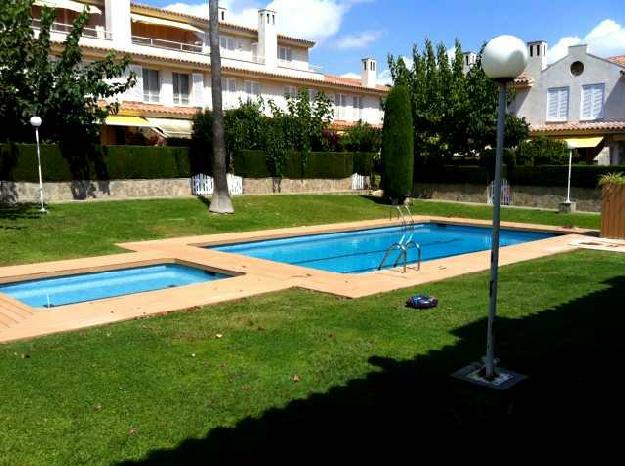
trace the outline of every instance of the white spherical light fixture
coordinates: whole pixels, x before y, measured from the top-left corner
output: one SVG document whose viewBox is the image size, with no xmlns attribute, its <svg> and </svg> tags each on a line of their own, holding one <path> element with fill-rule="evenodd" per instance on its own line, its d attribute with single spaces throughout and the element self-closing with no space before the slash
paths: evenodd
<svg viewBox="0 0 625 466">
<path fill-rule="evenodd" d="M 499 80 L 512 80 L 518 77 L 526 68 L 528 61 L 528 52 L 526 44 L 520 39 L 516 37 L 507 35 L 502 35 L 490 40 L 485 47 L 482 53 L 482 68 L 487 76 L 492 79 Z"/>
<path fill-rule="evenodd" d="M 34 116 L 30 118 L 30 123 L 33 127 L 37 128 L 41 126 L 42 124 L 42 118 L 37 116 Z"/>
</svg>

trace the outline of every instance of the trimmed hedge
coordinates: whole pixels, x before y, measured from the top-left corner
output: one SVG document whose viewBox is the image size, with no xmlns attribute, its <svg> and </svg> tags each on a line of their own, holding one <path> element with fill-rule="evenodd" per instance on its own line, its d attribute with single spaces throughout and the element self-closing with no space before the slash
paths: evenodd
<svg viewBox="0 0 625 466">
<path fill-rule="evenodd" d="M 415 182 L 431 183 L 468 184 L 486 185 L 492 179 L 487 168 L 479 166 L 446 166 L 432 167 L 424 166 L 415 170 Z M 540 166 L 526 166 L 504 167 L 504 175 L 512 185 L 541 186 L 547 187 L 566 186 L 568 175 L 568 165 L 544 165 Z M 573 187 L 595 189 L 598 185 L 599 177 L 605 174 L 615 172 L 625 172 L 625 166 L 607 166 L 573 165 L 571 183 Z"/>
<path fill-rule="evenodd" d="M 41 151 L 44 180 L 48 182 L 64 182 L 76 180 L 147 179 L 156 179 L 187 178 L 196 173 L 212 174 L 209 157 L 184 147 L 107 146 L 94 148 L 76 157 L 66 154 L 56 145 L 41 145 Z M 304 168 L 300 153 L 291 153 L 288 157 L 283 177 L 296 179 L 305 178 L 339 179 L 351 176 L 355 170 L 363 174 L 371 174 L 373 154 L 329 153 L 310 153 Z M 10 145 L 0 145 L 0 180 L 22 182 L 38 182 L 36 146 L 20 144 Z M 272 176 L 268 167 L 265 154 L 261 151 L 243 151 L 236 156 L 235 173 L 240 176 L 252 178 L 263 178 Z"/>
<path fill-rule="evenodd" d="M 41 145 L 41 156 L 45 182 L 63 182 L 86 179 L 95 180 L 128 179 L 186 178 L 191 176 L 191 163 L 188 148 L 178 147 L 109 146 L 93 148 L 92 152 L 86 151 L 77 157 L 65 153 L 56 145 Z M 16 145 L 0 145 L 0 179 L 7 181 L 38 182 L 36 146 L 32 145 L 14 144 Z"/>
<path fill-rule="evenodd" d="M 354 172 L 370 175 L 373 163 L 373 155 L 362 153 L 327 153 L 313 152 L 308 157 L 305 165 L 303 168 L 301 153 L 292 152 L 287 155 L 287 162 L 283 172 L 283 177 L 293 179 L 340 179 L 350 177 Z M 234 171 L 236 175 L 247 178 L 267 178 L 273 176 L 267 162 L 266 154 L 262 151 L 241 151 L 234 156 Z"/>
</svg>

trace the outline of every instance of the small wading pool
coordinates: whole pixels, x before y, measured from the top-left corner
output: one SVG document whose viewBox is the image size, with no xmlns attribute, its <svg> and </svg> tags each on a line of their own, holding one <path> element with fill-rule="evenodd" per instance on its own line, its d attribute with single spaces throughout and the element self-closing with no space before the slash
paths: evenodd
<svg viewBox="0 0 625 466">
<path fill-rule="evenodd" d="M 102 272 L 85 273 L 10 283 L 0 285 L 0 293 L 6 294 L 23 303 L 35 308 L 51 308 L 59 306 L 164 289 L 217 280 L 230 277 L 228 275 L 177 264 L 161 264 L 157 265 L 122 269 Z"/>
<path fill-rule="evenodd" d="M 376 270 L 381 262 L 388 247 L 400 240 L 403 234 L 402 226 L 357 231 L 299 236 L 287 238 L 210 247 L 211 249 L 326 271 L 345 273 L 356 273 Z M 491 245 L 491 228 L 426 223 L 414 225 L 413 240 L 422 246 L 423 261 L 436 259 L 490 249 Z M 507 230 L 501 230 L 500 245 L 507 246 L 556 236 L 548 233 Z M 417 263 L 418 252 L 412 247 L 408 252 L 408 263 Z M 388 257 L 386 269 L 392 267 L 398 257 L 399 252 L 394 252 Z"/>
</svg>

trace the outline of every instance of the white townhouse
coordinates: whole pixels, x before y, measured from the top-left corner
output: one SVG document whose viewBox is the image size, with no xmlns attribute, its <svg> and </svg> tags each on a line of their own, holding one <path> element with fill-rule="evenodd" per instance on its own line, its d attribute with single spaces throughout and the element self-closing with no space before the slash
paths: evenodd
<svg viewBox="0 0 625 466">
<path fill-rule="evenodd" d="M 111 51 L 130 54 L 132 64 L 130 69 L 138 75 L 137 85 L 116 99 L 122 104 L 119 115 L 109 117 L 101 136 L 103 144 L 120 144 L 138 142 L 151 132 L 159 139 L 170 137 L 190 137 L 191 120 L 199 109 L 211 108 L 210 53 L 207 19 L 133 3 L 129 0 L 35 0 L 33 11 L 33 26 L 36 31 L 40 24 L 41 8 L 45 5 L 57 8 L 57 18 L 52 29 L 52 41 L 59 49 L 71 27 L 72 21 L 87 7 L 91 17 L 80 43 L 86 60 L 98 59 Z M 278 12 L 264 9 L 258 10 L 258 28 L 254 29 L 230 23 L 227 10 L 221 7 L 219 11 L 224 103 L 224 108 L 235 108 L 241 100 L 264 98 L 286 108 L 286 96 L 293 96 L 303 87 L 313 93 L 322 91 L 335 102 L 334 128 L 341 130 L 361 120 L 377 126 L 382 124 L 381 100 L 388 92 L 388 87 L 377 83 L 377 63 L 373 58 L 362 59 L 361 80 L 324 74 L 309 62 L 309 53 L 315 42 L 278 34 Z"/>
<path fill-rule="evenodd" d="M 529 63 L 525 73 L 515 82 L 516 96 L 509 109 L 515 115 L 525 118 L 531 123 L 531 136 L 543 135 L 568 141 L 570 147 L 577 148 L 587 161 L 594 161 L 604 165 L 625 163 L 625 56 L 602 58 L 589 53 L 587 45 L 569 46 L 567 55 L 551 65 L 547 64 L 548 44 L 543 41 L 528 42 Z"/>
</svg>

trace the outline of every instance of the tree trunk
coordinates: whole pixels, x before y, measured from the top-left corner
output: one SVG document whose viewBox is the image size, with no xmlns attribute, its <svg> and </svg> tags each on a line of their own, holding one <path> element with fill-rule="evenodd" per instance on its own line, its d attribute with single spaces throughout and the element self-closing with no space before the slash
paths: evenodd
<svg viewBox="0 0 625 466">
<path fill-rule="evenodd" d="M 213 114 L 212 130 L 213 136 L 213 167 L 214 191 L 209 208 L 209 212 L 224 214 L 235 213 L 228 190 L 226 170 L 226 154 L 224 130 L 224 118 L 222 104 L 222 87 L 218 11 L 218 0 L 209 0 L 209 33 L 211 60 L 211 83 Z"/>
</svg>

